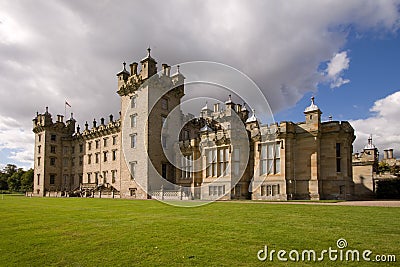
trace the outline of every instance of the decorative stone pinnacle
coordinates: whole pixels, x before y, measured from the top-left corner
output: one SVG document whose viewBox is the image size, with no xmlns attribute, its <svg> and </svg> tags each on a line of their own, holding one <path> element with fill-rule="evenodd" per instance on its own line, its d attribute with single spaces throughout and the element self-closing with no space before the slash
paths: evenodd
<svg viewBox="0 0 400 267">
<path fill-rule="evenodd" d="M 151 50 L 150 45 L 147 49 L 148 53 L 148 57 L 150 57 L 150 54 Z"/>
</svg>

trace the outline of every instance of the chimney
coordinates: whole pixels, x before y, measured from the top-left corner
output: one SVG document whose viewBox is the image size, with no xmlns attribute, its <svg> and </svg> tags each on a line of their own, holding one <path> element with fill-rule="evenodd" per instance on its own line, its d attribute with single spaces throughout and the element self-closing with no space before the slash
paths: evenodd
<svg viewBox="0 0 400 267">
<path fill-rule="evenodd" d="M 393 149 L 389 149 L 388 152 L 388 157 L 389 159 L 393 159 Z"/>
<path fill-rule="evenodd" d="M 236 112 L 239 113 L 241 112 L 242 106 L 240 104 L 236 104 Z"/>
<path fill-rule="evenodd" d="M 215 105 L 214 103 L 214 112 L 219 112 L 220 111 L 219 104 L 220 103 L 216 103 Z"/>
<path fill-rule="evenodd" d="M 170 73 L 171 67 L 169 66 L 167 66 L 166 73 L 167 76 L 170 77 Z"/>
<path fill-rule="evenodd" d="M 138 63 L 134 62 L 130 64 L 130 69 L 131 75 L 137 75 L 137 69 Z"/>
<path fill-rule="evenodd" d="M 167 75 L 167 73 L 168 65 L 164 63 L 162 65 L 162 75 Z"/>
<path fill-rule="evenodd" d="M 65 116 L 61 115 L 57 115 L 57 122 L 63 123 L 63 117 Z"/>
<path fill-rule="evenodd" d="M 388 159 L 388 151 L 386 148 L 384 151 L 384 159 Z"/>
</svg>

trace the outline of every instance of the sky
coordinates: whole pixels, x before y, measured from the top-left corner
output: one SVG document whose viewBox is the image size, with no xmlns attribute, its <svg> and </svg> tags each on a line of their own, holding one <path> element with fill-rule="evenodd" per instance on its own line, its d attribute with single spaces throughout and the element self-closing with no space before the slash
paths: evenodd
<svg viewBox="0 0 400 267">
<path fill-rule="evenodd" d="M 383 155 L 383 149 L 394 148 L 395 156 L 400 157 L 400 107 L 400 39 L 399 35 L 400 19 L 400 1 L 391 0 L 335 1 L 312 0 L 296 1 L 211 1 L 203 0 L 183 1 L 106 1 L 75 0 L 55 1 L 12 1 L 0 0 L 0 167 L 10 163 L 26 168 L 33 167 L 34 135 L 32 131 L 32 120 L 37 112 L 43 113 L 47 105 L 54 118 L 56 114 L 64 114 L 65 100 L 71 105 L 67 112 L 74 112 L 74 117 L 82 127 L 85 122 L 119 112 L 119 97 L 116 93 L 117 81 L 115 76 L 122 68 L 122 62 L 140 61 L 147 53 L 146 49 L 151 45 L 152 55 L 160 65 L 165 62 L 172 65 L 190 61 L 211 61 L 226 64 L 242 72 L 252 79 L 265 95 L 277 121 L 304 121 L 303 111 L 310 103 L 310 97 L 315 95 L 315 102 L 323 112 L 322 119 L 349 120 L 356 132 L 354 151 L 362 151 L 369 135 L 373 135 L 373 141 Z"/>
</svg>

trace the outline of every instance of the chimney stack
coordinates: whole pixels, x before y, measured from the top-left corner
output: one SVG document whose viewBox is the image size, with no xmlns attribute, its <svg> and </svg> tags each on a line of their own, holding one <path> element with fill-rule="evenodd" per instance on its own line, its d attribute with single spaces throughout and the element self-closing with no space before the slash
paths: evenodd
<svg viewBox="0 0 400 267">
<path fill-rule="evenodd" d="M 214 103 L 214 112 L 219 112 L 220 111 L 219 104 L 220 103 L 216 103 L 215 105 Z"/>
<path fill-rule="evenodd" d="M 138 63 L 134 62 L 130 64 L 130 69 L 131 75 L 137 75 L 137 69 Z"/>
<path fill-rule="evenodd" d="M 393 159 L 393 149 L 388 149 L 388 159 Z"/>
<path fill-rule="evenodd" d="M 382 158 L 387 159 L 388 159 L 388 151 L 386 148 L 384 151 L 384 157 Z"/>
</svg>

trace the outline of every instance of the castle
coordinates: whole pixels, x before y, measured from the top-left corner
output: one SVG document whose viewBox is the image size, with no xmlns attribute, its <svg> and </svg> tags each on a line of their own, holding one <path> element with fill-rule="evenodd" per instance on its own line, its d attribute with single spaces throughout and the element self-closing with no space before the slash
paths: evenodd
<svg viewBox="0 0 400 267">
<path fill-rule="evenodd" d="M 138 72 L 138 62 L 131 63 L 127 71 L 125 63 L 122 71 L 117 74 L 118 85 L 117 92 L 121 99 L 120 119 L 109 116 L 107 122 L 103 117 L 99 123 L 94 119 L 91 128 L 87 122 L 81 130 L 72 116 L 64 122 L 64 116 L 58 115 L 55 123 L 47 108 L 43 114 L 37 114 L 33 121 L 33 131 L 35 135 L 34 190 L 32 194 L 38 196 L 58 196 L 77 195 L 86 197 L 180 199 L 198 199 L 202 200 L 225 199 L 282 200 L 299 199 L 350 199 L 356 196 L 352 165 L 352 145 L 355 138 L 352 126 L 347 121 L 321 121 L 321 111 L 312 98 L 311 105 L 304 109 L 304 122 L 297 123 L 286 121 L 265 125 L 261 124 L 254 111 L 250 112 L 245 105 L 235 104 L 229 95 L 225 103 L 215 104 L 211 110 L 207 104 L 197 117 L 182 113 L 179 108 L 185 92 L 185 78 L 178 68 L 175 74 L 171 74 L 171 66 L 162 63 L 162 70 L 158 73 L 156 60 L 152 58 L 149 49 L 147 56 L 140 61 L 141 67 Z"/>
</svg>

